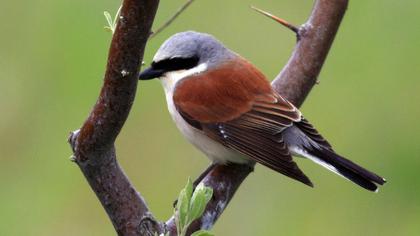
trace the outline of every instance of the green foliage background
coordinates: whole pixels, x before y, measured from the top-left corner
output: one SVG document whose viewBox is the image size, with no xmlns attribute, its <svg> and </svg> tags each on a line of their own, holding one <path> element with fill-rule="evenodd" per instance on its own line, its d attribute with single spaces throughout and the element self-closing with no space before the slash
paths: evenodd
<svg viewBox="0 0 420 236">
<path fill-rule="evenodd" d="M 420 233 L 420 147 L 419 143 L 420 93 L 420 29 L 419 25 L 420 1 L 412 0 L 352 1 L 320 77 L 321 84 L 315 87 L 302 108 L 305 115 L 331 142 L 340 153 L 386 177 L 390 182 L 377 194 L 369 193 L 304 159 L 299 163 L 317 186 L 312 189 L 260 166 L 245 182 L 213 230 L 216 235 L 416 235 Z M 102 30 L 106 23 L 103 14 L 104 9 L 113 12 L 119 7 L 120 1 L 71 1 L 35 0 L 3 2 L 0 11 L 0 235 L 115 235 L 111 223 L 77 167 L 67 159 L 72 154 L 66 141 L 68 132 L 77 128 L 83 122 L 95 101 L 102 81 L 111 34 Z M 138 94 L 130 116 L 117 142 L 119 160 L 132 181 L 143 195 L 158 218 L 167 219 L 173 212 L 171 205 L 189 176 L 195 177 L 209 164 L 205 157 L 183 139 L 174 126 L 167 111 L 162 89 L 158 81 L 148 81 L 139 83 Z M 297 24 L 305 22 L 312 6 L 312 1 L 198 0 L 174 24 L 148 44 L 145 60 L 149 64 L 158 46 L 173 33 L 190 29 L 211 33 L 255 64 L 270 78 L 274 78 L 289 57 L 295 42 L 294 35 L 286 29 L 250 10 L 248 6 L 253 4 Z M 160 25 L 182 4 L 182 0 L 161 1 L 155 25 Z"/>
</svg>

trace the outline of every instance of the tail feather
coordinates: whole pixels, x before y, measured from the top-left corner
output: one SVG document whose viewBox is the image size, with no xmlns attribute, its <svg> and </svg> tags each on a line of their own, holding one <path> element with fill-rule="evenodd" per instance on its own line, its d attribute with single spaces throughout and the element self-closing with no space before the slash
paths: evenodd
<svg viewBox="0 0 420 236">
<path fill-rule="evenodd" d="M 382 185 L 387 181 L 385 179 L 371 172 L 360 166 L 328 149 L 321 147 L 313 147 L 308 149 L 307 150 L 307 157 L 312 160 L 322 165 L 324 162 L 324 166 L 358 185 L 368 190 L 376 192 L 378 189 L 377 184 Z M 326 167 L 329 166 L 330 168 Z"/>
<path fill-rule="evenodd" d="M 307 158 L 337 174 L 343 177 L 368 190 L 377 192 L 378 188 L 378 185 L 383 185 L 386 181 L 385 179 L 366 169 L 341 156 L 334 152 L 333 148 L 331 146 L 316 130 L 306 119 L 301 119 L 303 120 L 286 129 L 282 134 L 285 142 L 288 146 L 290 151 L 293 153 Z"/>
</svg>

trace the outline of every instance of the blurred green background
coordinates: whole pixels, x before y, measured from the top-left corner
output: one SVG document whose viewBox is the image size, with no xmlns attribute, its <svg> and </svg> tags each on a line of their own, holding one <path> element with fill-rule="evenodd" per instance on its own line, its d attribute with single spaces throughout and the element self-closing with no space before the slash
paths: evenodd
<svg viewBox="0 0 420 236">
<path fill-rule="evenodd" d="M 420 152 L 419 137 L 420 65 L 419 61 L 420 45 L 420 1 L 414 0 L 352 1 L 350 5 L 320 77 L 321 84 L 315 87 L 302 108 L 305 115 L 330 141 L 340 153 L 387 178 L 390 182 L 377 194 L 368 192 L 308 161 L 302 159 L 299 163 L 317 187 L 312 189 L 260 166 L 244 183 L 212 231 L 217 235 L 420 235 Z M 120 1 L 73 1 L 32 0 L 2 2 L 0 28 L 0 235 L 115 235 L 113 227 L 76 165 L 68 161 L 71 151 L 66 141 L 68 133 L 81 125 L 96 100 L 102 81 L 111 34 L 102 30 L 106 23 L 102 11 L 107 10 L 114 14 Z M 145 198 L 157 218 L 166 220 L 172 213 L 171 204 L 190 175 L 193 179 L 209 164 L 205 157 L 185 141 L 175 127 L 167 111 L 163 91 L 158 81 L 140 82 L 136 100 L 129 118 L 117 142 L 119 161 L 132 181 Z M 289 57 L 295 42 L 294 35 L 286 29 L 249 9 L 249 5 L 253 4 L 297 24 L 303 23 L 310 13 L 312 1 L 229 0 L 197 0 L 176 22 L 148 44 L 144 60 L 149 64 L 154 53 L 162 42 L 173 33 L 190 29 L 211 33 L 255 64 L 270 78 L 274 78 Z M 154 28 L 164 22 L 184 0 L 161 1 Z"/>
</svg>

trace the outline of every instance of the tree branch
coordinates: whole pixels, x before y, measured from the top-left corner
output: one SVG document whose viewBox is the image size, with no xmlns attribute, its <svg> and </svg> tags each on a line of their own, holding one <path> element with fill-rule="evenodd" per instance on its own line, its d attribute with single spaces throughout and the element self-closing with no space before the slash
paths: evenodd
<svg viewBox="0 0 420 236">
<path fill-rule="evenodd" d="M 159 2 L 158 0 L 124 0 L 117 26 L 109 51 L 108 61 L 102 89 L 98 99 L 89 116 L 79 131 L 72 132 L 69 138 L 74 154 L 73 160 L 77 163 L 95 193 L 101 202 L 119 235 L 139 235 L 144 226 L 150 224 L 151 215 L 146 204 L 140 195 L 134 188 L 116 161 L 114 142 L 122 127 L 128 115 L 135 96 L 138 78 L 139 67 L 142 60 L 145 46 L 150 34 L 150 31 Z"/>
<path fill-rule="evenodd" d="M 104 82 L 100 95 L 92 111 L 80 130 L 71 133 L 69 140 L 74 153 L 74 160 L 79 166 L 93 190 L 101 202 L 119 235 L 152 235 L 156 232 L 164 232 L 163 226 L 153 218 L 144 200 L 131 184 L 116 161 L 114 142 L 122 127 L 128 115 L 135 96 L 139 68 L 159 1 L 155 0 L 124 0 L 118 24 L 112 40 Z M 272 84 L 275 90 L 299 107 L 315 83 L 327 55 L 347 6 L 348 0 L 316 0 L 310 19 L 305 24 L 298 28 L 298 41 L 293 53 L 287 64 Z M 233 165 L 217 165 L 209 171 L 202 181 L 206 186 L 213 188 L 214 196 L 208 205 L 203 216 L 191 225 L 189 232 L 193 232 L 200 229 L 209 229 L 216 221 L 226 207 L 243 180 L 252 172 L 252 168 L 248 166 L 232 164 Z M 171 235 L 176 235 L 175 223 L 172 217 L 167 221 L 166 226 Z"/>
<path fill-rule="evenodd" d="M 272 83 L 273 88 L 299 108 L 312 88 L 316 81 L 333 41 L 348 4 L 348 0 L 316 0 L 311 15 L 306 23 L 299 27 L 298 32 L 298 41 L 292 54 L 287 64 Z M 214 224 L 225 208 L 244 179 L 251 173 L 252 169 L 239 165 L 232 165 L 226 166 L 220 165 L 216 165 L 207 175 L 202 181 L 207 186 L 213 188 L 214 192 L 214 198 L 210 201 L 202 218 L 198 220 L 190 227 L 189 231 L 193 232 L 200 229 L 208 229 Z M 172 217 L 167 223 L 167 227 L 173 236 L 175 225 Z"/>
<path fill-rule="evenodd" d="M 291 57 L 286 65 L 280 73 L 275 79 L 272 84 L 273 88 L 296 106 L 300 107 L 314 85 L 316 84 L 318 76 L 324 63 L 335 36 L 348 5 L 348 0 L 317 0 L 314 5 L 311 15 L 307 22 L 300 27 L 298 33 L 300 38 L 297 43 Z"/>
</svg>

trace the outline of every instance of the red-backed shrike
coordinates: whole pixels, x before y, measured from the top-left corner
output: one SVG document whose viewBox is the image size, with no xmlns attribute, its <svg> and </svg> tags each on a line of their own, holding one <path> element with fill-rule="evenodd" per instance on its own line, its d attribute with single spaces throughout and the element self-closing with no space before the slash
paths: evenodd
<svg viewBox="0 0 420 236">
<path fill-rule="evenodd" d="M 141 80 L 160 78 L 165 91 L 169 111 L 176 125 L 185 137 L 195 146 L 204 153 L 215 163 L 231 163 L 251 164 L 257 162 L 307 185 L 313 186 L 310 180 L 299 168 L 290 155 L 301 156 L 307 158 L 335 173 L 371 191 L 377 191 L 377 184 L 381 185 L 385 183 L 385 179 L 344 158 L 336 153 L 331 146 L 313 127 L 303 116 L 297 108 L 272 89 L 270 83 L 258 69 L 245 59 L 228 49 L 211 35 L 189 31 L 176 34 L 167 40 L 159 49 L 155 55 L 151 67 L 143 71 L 140 75 Z"/>
</svg>

